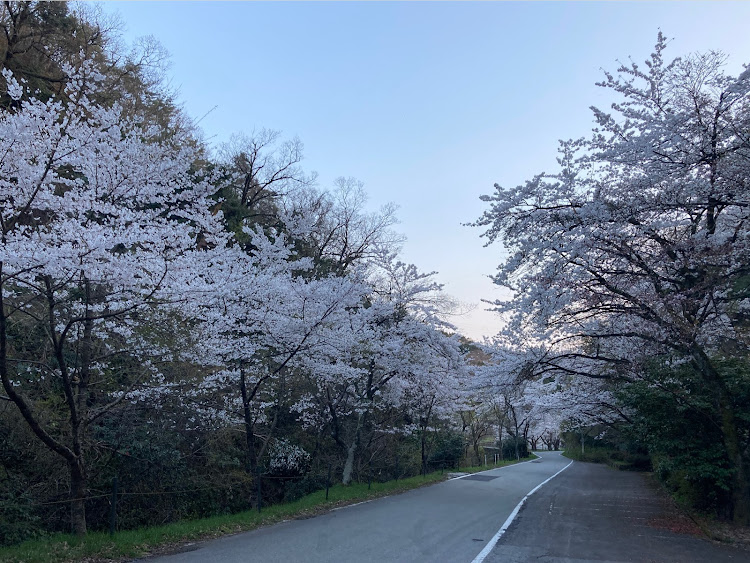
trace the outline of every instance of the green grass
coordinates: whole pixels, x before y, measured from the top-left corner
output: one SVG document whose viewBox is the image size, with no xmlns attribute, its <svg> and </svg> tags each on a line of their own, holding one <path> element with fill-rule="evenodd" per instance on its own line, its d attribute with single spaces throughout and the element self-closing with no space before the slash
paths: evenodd
<svg viewBox="0 0 750 563">
<path fill-rule="evenodd" d="M 330 488 L 328 501 L 323 490 L 312 493 L 294 502 L 274 505 L 264 508 L 260 514 L 255 510 L 229 515 L 216 516 L 197 520 L 182 521 L 160 526 L 118 532 L 112 536 L 103 532 L 92 532 L 81 538 L 67 534 L 55 534 L 45 538 L 28 541 L 15 546 L 0 548 L 0 561 L 19 563 L 59 563 L 71 561 L 106 561 L 132 559 L 156 553 L 168 552 L 179 545 L 253 529 L 285 520 L 317 515 L 336 507 L 402 492 L 444 480 L 446 476 L 443 472 L 437 471 L 423 476 L 419 476 L 379 483 L 374 481 L 368 491 L 368 483 L 353 483 L 348 486 L 337 484 Z M 472 473 L 518 463 L 514 460 L 495 465 L 460 468 L 459 472 Z"/>
</svg>

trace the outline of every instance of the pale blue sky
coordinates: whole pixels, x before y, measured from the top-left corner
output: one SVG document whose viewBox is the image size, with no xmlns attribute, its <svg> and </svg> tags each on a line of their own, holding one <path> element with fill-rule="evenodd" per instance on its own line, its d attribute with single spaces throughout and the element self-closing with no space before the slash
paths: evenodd
<svg viewBox="0 0 750 563">
<path fill-rule="evenodd" d="M 478 217 L 485 208 L 478 196 L 492 191 L 494 182 L 511 187 L 544 170 L 554 170 L 558 139 L 585 135 L 592 125 L 590 105 L 608 106 L 607 94 L 593 84 L 602 78 L 601 68 L 615 71 L 618 59 L 641 61 L 650 54 L 659 28 L 673 40 L 666 54 L 671 57 L 714 48 L 728 53 L 733 73 L 750 60 L 750 2 L 547 2 L 415 3 L 106 2 L 103 7 L 106 13 L 120 13 L 126 40 L 153 34 L 172 55 L 171 77 L 189 114 L 197 118 L 217 106 L 200 124 L 213 145 L 227 140 L 231 133 L 266 127 L 299 136 L 305 145 L 305 170 L 318 172 L 321 186 L 329 187 L 337 176 L 354 176 L 364 182 L 373 208 L 390 201 L 399 205 L 400 229 L 408 238 L 403 257 L 426 271 L 437 270 L 448 292 L 462 301 L 478 305 L 473 313 L 453 320 L 463 332 L 475 338 L 496 333 L 500 321 L 479 304 L 479 299 L 494 299 L 501 295 L 486 277 L 499 264 L 500 247 L 483 248 L 478 230 L 460 226 Z"/>
</svg>

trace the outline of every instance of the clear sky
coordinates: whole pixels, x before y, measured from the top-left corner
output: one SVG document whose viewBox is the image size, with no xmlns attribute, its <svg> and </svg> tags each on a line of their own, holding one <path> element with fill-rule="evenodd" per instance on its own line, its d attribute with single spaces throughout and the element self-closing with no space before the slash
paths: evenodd
<svg viewBox="0 0 750 563">
<path fill-rule="evenodd" d="M 503 294 L 487 279 L 501 259 L 501 247 L 484 248 L 478 230 L 461 225 L 477 218 L 485 208 L 478 196 L 492 192 L 494 183 L 512 187 L 539 172 L 555 170 L 557 139 L 584 136 L 593 124 L 589 105 L 608 106 L 606 92 L 595 86 L 604 69 L 615 71 L 618 59 L 642 61 L 651 53 L 659 28 L 672 40 L 667 57 L 716 48 L 729 54 L 729 69 L 736 74 L 750 58 L 750 2 L 437 2 L 390 3 L 136 2 L 105 2 L 103 11 L 121 15 L 125 40 L 153 34 L 172 55 L 170 76 L 188 113 L 198 119 L 216 106 L 200 123 L 206 137 L 216 146 L 233 133 L 263 128 L 282 130 L 286 137 L 298 135 L 305 145 L 305 170 L 318 172 L 321 187 L 330 187 L 337 176 L 353 176 L 364 182 L 373 209 L 389 201 L 400 205 L 398 230 L 407 236 L 403 257 L 426 271 L 436 270 L 448 293 L 477 309 L 453 320 L 464 333 L 476 339 L 496 333 L 501 323 L 493 313 L 485 312 L 481 299 L 496 299 Z"/>
</svg>

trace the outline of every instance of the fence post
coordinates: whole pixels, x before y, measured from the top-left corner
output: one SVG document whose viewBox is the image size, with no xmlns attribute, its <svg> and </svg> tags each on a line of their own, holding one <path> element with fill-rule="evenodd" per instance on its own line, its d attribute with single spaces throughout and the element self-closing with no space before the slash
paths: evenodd
<svg viewBox="0 0 750 563">
<path fill-rule="evenodd" d="M 110 513 L 110 525 L 109 530 L 110 536 L 114 535 L 116 524 L 116 506 L 117 498 L 118 480 L 116 476 L 114 476 L 112 484 L 112 491 Z"/>
<path fill-rule="evenodd" d="M 329 498 L 329 492 L 331 477 L 331 464 L 329 461 L 328 467 L 328 471 L 326 483 L 326 490 L 325 499 L 328 500 Z"/>
<path fill-rule="evenodd" d="M 262 496 L 261 475 L 261 471 L 259 465 L 256 470 L 257 492 L 257 510 L 260 514 L 262 507 Z"/>
<path fill-rule="evenodd" d="M 395 479 L 398 480 L 399 476 L 399 457 L 397 452 L 395 459 Z"/>
</svg>

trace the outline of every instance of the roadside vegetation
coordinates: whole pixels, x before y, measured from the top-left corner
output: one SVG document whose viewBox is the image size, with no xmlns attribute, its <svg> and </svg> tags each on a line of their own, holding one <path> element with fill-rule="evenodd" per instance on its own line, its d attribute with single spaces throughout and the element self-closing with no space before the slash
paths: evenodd
<svg viewBox="0 0 750 563">
<path fill-rule="evenodd" d="M 562 454 L 566 457 L 576 461 L 605 464 L 615 469 L 626 471 L 640 471 L 647 472 L 652 470 L 651 460 L 646 451 L 630 451 L 618 448 L 615 444 L 595 443 L 588 444 L 582 449 L 580 444 L 573 441 L 577 436 L 569 436 L 569 442 Z"/>
<path fill-rule="evenodd" d="M 347 486 L 336 484 L 330 487 L 328 491 L 320 490 L 292 502 L 275 504 L 259 511 L 250 510 L 235 514 L 216 516 L 202 519 L 181 521 L 164 525 L 117 532 L 113 535 L 103 532 L 92 532 L 83 537 L 70 534 L 56 534 L 10 547 L 0 547 L 0 561 L 27 563 L 60 563 L 83 560 L 92 561 L 124 560 L 147 556 L 151 554 L 177 551 L 186 544 L 253 529 L 290 519 L 311 517 L 333 509 L 390 495 L 437 483 L 448 478 L 449 471 L 436 471 L 428 474 L 384 482 L 371 482 L 353 483 Z M 515 464 L 525 460 L 510 460 L 487 466 L 458 467 L 455 472 L 474 473 Z"/>
</svg>

